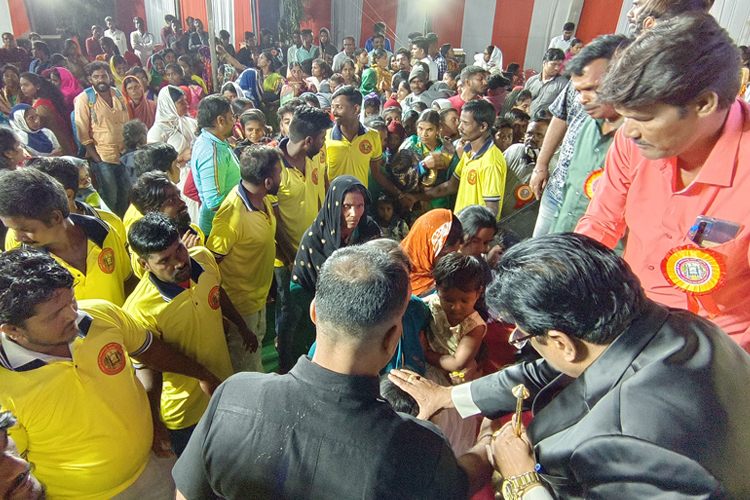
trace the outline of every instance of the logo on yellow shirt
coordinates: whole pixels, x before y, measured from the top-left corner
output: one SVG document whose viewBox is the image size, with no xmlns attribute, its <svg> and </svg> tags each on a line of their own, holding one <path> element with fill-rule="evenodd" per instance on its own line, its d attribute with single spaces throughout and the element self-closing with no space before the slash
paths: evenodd
<svg viewBox="0 0 750 500">
<path fill-rule="evenodd" d="M 318 168 L 315 168 L 312 173 L 311 175 L 312 181 L 315 185 L 318 185 L 318 180 L 319 182 L 318 175 Z"/>
<path fill-rule="evenodd" d="M 215 286 L 210 290 L 208 299 L 210 307 L 215 310 L 220 307 L 220 286 Z"/>
<path fill-rule="evenodd" d="M 98 366 L 103 373 L 107 375 L 115 375 L 121 372 L 125 366 L 125 357 L 123 349 L 121 345 L 117 343 L 109 343 L 102 348 L 98 356 Z"/>
<path fill-rule="evenodd" d="M 475 185 L 477 181 L 477 173 L 475 169 L 471 169 L 468 173 L 467 176 L 467 180 L 470 185 Z"/>
<path fill-rule="evenodd" d="M 364 140 L 360 143 L 359 148 L 361 152 L 361 153 L 366 154 L 366 155 L 371 153 L 372 151 L 372 147 L 371 143 L 367 140 Z"/>
<path fill-rule="evenodd" d="M 104 248 L 100 254 L 98 258 L 98 264 L 102 272 L 109 274 L 113 273 L 115 269 L 115 258 L 113 249 L 109 248 Z"/>
</svg>

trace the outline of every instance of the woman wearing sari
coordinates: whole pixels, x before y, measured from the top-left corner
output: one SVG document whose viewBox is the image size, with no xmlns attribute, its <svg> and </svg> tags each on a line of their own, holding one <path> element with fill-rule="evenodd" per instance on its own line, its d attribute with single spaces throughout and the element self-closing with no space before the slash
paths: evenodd
<svg viewBox="0 0 750 500">
<path fill-rule="evenodd" d="M 89 63 L 88 59 L 81 54 L 79 44 L 73 39 L 67 39 L 65 42 L 65 47 L 63 53 L 68 62 L 67 66 L 71 73 L 79 80 L 85 77 L 85 66 Z"/>
<path fill-rule="evenodd" d="M 155 102 L 147 99 L 141 82 L 137 77 L 128 75 L 123 79 L 122 88 L 122 94 L 125 99 L 130 119 L 137 119 L 144 123 L 149 130 L 154 125 L 157 106 Z"/>
<path fill-rule="evenodd" d="M 63 95 L 66 106 L 72 110 L 74 107 L 73 101 L 83 90 L 78 80 L 74 77 L 72 73 L 65 68 L 59 67 L 54 67 L 49 70 L 49 76 L 51 83 L 59 89 Z"/>
<path fill-rule="evenodd" d="M 262 92 L 262 103 L 261 108 L 266 114 L 269 124 L 275 131 L 278 130 L 278 117 L 276 113 L 279 106 L 279 98 L 284 79 L 277 71 L 277 60 L 270 51 L 264 51 L 258 57 L 257 65 L 258 77 Z"/>
<path fill-rule="evenodd" d="M 27 104 L 31 102 L 23 93 L 20 86 L 20 72 L 16 66 L 9 64 L 2 68 L 2 80 L 3 86 L 2 91 L 2 95 L 10 107 L 23 103 Z"/>
<path fill-rule="evenodd" d="M 364 70 L 362 74 L 362 81 L 360 89 L 363 96 L 375 91 L 380 95 L 385 95 L 386 99 L 391 97 L 392 75 L 388 69 L 388 53 L 383 49 L 374 49 L 370 67 Z"/>
<path fill-rule="evenodd" d="M 66 106 L 62 93 L 52 83 L 38 75 L 26 72 L 21 74 L 20 83 L 21 89 L 27 99 L 31 100 L 32 104 L 40 118 L 42 127 L 52 131 L 61 146 L 63 155 L 75 155 L 77 150 L 73 136 L 70 118 L 71 109 Z"/>
<path fill-rule="evenodd" d="M 311 87 L 305 79 L 304 76 L 301 64 L 298 62 L 293 62 L 289 64 L 287 71 L 287 77 L 281 89 L 280 98 L 280 103 L 283 104 L 292 98 L 301 96 L 303 93 L 310 92 L 317 92 L 316 87 Z"/>
<path fill-rule="evenodd" d="M 198 129 L 196 120 L 189 116 L 189 108 L 185 92 L 176 86 L 168 85 L 159 91 L 154 125 L 150 129 L 147 136 L 147 143 L 164 142 L 170 144 L 178 153 L 177 163 L 180 168 L 180 180 L 178 184 L 179 189 L 184 192 L 184 187 L 190 172 L 191 145 Z M 187 205 L 192 220 L 198 221 L 200 216 L 199 204 L 183 194 L 183 198 Z"/>
<path fill-rule="evenodd" d="M 27 152 L 36 157 L 53 156 L 60 156 L 62 151 L 55 135 L 48 129 L 42 127 L 40 119 L 35 110 L 32 106 L 25 104 L 19 104 L 12 107 L 11 112 L 11 125 L 18 137 L 20 142 Z"/>
<path fill-rule="evenodd" d="M 213 93 L 213 77 L 211 61 L 210 47 L 206 45 L 201 47 L 198 51 L 198 58 L 203 64 L 203 69 L 201 79 L 204 83 L 203 87 L 207 95 Z"/>
<path fill-rule="evenodd" d="M 154 88 L 158 90 L 167 85 L 165 77 L 166 71 L 166 64 L 164 58 L 158 53 L 152 55 L 148 63 L 147 68 L 150 78 L 149 84 Z"/>
<path fill-rule="evenodd" d="M 151 87 L 150 82 L 150 76 L 145 69 L 139 67 L 135 67 L 130 70 L 129 75 L 134 76 L 140 81 L 145 93 L 146 98 L 151 101 L 155 101 L 157 96 L 157 92 Z"/>
<path fill-rule="evenodd" d="M 357 75 L 357 71 L 356 66 L 354 60 L 349 58 L 345 58 L 341 66 L 341 74 L 344 81 L 344 85 L 352 85 L 359 88 L 360 83 L 359 79 Z"/>
<path fill-rule="evenodd" d="M 290 369 L 300 355 L 307 353 L 315 339 L 315 328 L 309 316 L 309 307 L 314 295 L 319 269 L 331 254 L 342 247 L 363 243 L 380 236 L 380 227 L 366 214 L 371 202 L 370 195 L 364 185 L 355 177 L 346 175 L 336 178 L 330 185 L 323 206 L 315 220 L 302 238 L 294 264 L 290 289 L 290 314 L 284 315 L 278 331 L 278 344 L 280 372 L 285 373 Z"/>
<path fill-rule="evenodd" d="M 447 209 L 433 209 L 420 216 L 415 222 L 406 238 L 401 242 L 401 246 L 409 257 L 412 264 L 411 278 L 412 294 L 422 298 L 435 292 L 435 284 L 432 272 L 436 264 L 442 257 L 458 250 L 463 236 L 463 231 L 460 221 Z"/>
</svg>

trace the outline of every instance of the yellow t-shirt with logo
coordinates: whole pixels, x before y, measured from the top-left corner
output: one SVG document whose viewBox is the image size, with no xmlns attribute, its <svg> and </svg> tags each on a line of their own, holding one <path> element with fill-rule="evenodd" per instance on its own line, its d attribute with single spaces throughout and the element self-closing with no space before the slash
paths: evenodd
<svg viewBox="0 0 750 500">
<path fill-rule="evenodd" d="M 124 283 L 132 273 L 129 254 L 125 244 L 115 230 L 103 220 L 88 216 L 75 214 L 70 214 L 70 219 L 77 225 L 82 228 L 88 238 L 86 268 L 85 274 L 53 254 L 50 254 L 75 277 L 74 293 L 77 300 L 98 299 L 106 300 L 121 307 L 125 300 Z M 9 228 L 6 238 L 6 249 L 10 250 L 21 245 L 15 239 L 15 232 Z"/>
<path fill-rule="evenodd" d="M 5 338 L 0 339 L 4 347 L 0 360 L 0 405 L 17 416 L 18 425 L 9 432 L 34 467 L 34 474 L 45 485 L 49 499 L 84 500 L 106 500 L 123 491 L 137 479 L 148 463 L 153 437 L 153 426 L 147 395 L 141 383 L 136 379 L 129 355 L 137 355 L 150 347 L 151 334 L 120 308 L 103 300 L 85 300 L 78 303 L 80 317 L 79 336 L 72 342 L 72 359 L 50 361 L 39 367 L 14 372 L 7 355 L 10 341 Z M 15 344 L 13 348 L 32 354 Z"/>
<path fill-rule="evenodd" d="M 219 268 L 212 254 L 206 248 L 198 246 L 190 249 L 192 275 L 189 288 L 163 282 L 151 274 L 143 278 L 122 307 L 148 330 L 207 368 L 222 381 L 231 376 L 233 372 L 224 333 L 220 303 L 220 291 L 221 281 Z M 207 408 L 210 398 L 202 390 L 197 379 L 174 373 L 164 373 L 161 400 L 161 419 L 169 430 L 183 429 L 196 424 Z"/>
<path fill-rule="evenodd" d="M 215 255 L 224 257 L 219 265 L 223 279 L 223 286 L 238 312 L 243 316 L 257 313 L 265 304 L 272 281 L 276 249 L 275 241 L 276 221 L 269 198 L 264 198 L 265 211 L 255 209 L 249 202 L 241 185 L 232 189 L 219 208 L 213 221 L 212 229 L 206 245 Z"/>
<path fill-rule="evenodd" d="M 134 223 L 144 217 L 143 214 L 131 204 L 126 212 L 125 217 L 127 223 L 125 226 L 127 234 Z M 142 266 L 138 263 L 138 255 L 134 252 L 131 251 L 131 264 L 133 272 L 139 279 L 143 277 L 145 273 L 145 271 Z M 198 236 L 200 246 L 205 246 L 205 236 L 202 230 L 196 225 L 191 222 L 190 227 L 194 233 Z"/>
<path fill-rule="evenodd" d="M 502 197 L 504 193 L 507 166 L 502 152 L 495 146 L 490 137 L 477 154 L 472 154 L 471 150 L 465 151 L 453 174 L 460 181 L 453 213 L 457 213 L 462 209 L 470 205 L 479 205 L 486 206 L 486 202 L 496 201 L 502 207 Z M 501 215 L 500 210 L 497 216 L 498 220 Z"/>
<path fill-rule="evenodd" d="M 305 232 L 316 218 L 325 198 L 325 174 L 326 164 L 325 153 L 323 149 L 313 159 L 306 158 L 306 165 L 304 174 L 282 159 L 281 182 L 277 196 L 269 196 L 273 206 L 278 207 L 281 218 L 293 245 L 295 250 L 298 250 L 301 239 Z M 277 268 L 284 264 L 278 259 L 274 262 Z"/>
<path fill-rule="evenodd" d="M 326 151 L 328 166 L 328 175 L 331 182 L 336 178 L 342 175 L 351 175 L 357 178 L 367 187 L 370 169 L 370 161 L 381 159 L 383 153 L 378 131 L 368 129 L 360 124 L 358 134 L 352 142 L 348 141 L 337 125 L 326 132 Z"/>
</svg>

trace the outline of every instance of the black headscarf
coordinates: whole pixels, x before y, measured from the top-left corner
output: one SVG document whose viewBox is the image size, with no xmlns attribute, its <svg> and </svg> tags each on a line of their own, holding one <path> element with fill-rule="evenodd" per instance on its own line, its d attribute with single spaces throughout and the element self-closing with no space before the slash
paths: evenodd
<svg viewBox="0 0 750 500">
<path fill-rule="evenodd" d="M 345 175 L 336 178 L 330 185 L 323 206 L 315 220 L 302 238 L 294 263 L 292 275 L 292 283 L 296 283 L 314 295 L 319 270 L 327 258 L 333 254 L 336 250 L 347 245 L 341 240 L 341 208 L 346 194 L 354 190 L 359 186 L 365 200 L 365 211 L 349 241 L 350 244 L 366 242 L 380 235 L 380 227 L 367 215 L 371 201 L 371 195 L 362 182 L 353 176 Z"/>
</svg>

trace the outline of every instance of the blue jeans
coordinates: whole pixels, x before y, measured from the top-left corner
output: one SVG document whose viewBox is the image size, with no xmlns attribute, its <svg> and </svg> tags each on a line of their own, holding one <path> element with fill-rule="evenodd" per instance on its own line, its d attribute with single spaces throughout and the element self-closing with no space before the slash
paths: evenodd
<svg viewBox="0 0 750 500">
<path fill-rule="evenodd" d="M 102 162 L 98 164 L 93 164 L 93 169 L 98 182 L 98 191 L 104 202 L 110 209 L 122 219 L 130 203 L 129 199 L 131 183 L 125 167 L 119 164 L 115 164 L 106 162 Z"/>
<path fill-rule="evenodd" d="M 556 214 L 560 207 L 558 203 L 547 194 L 549 193 L 545 190 L 541 199 L 540 204 L 539 212 L 533 233 L 533 237 L 541 236 L 547 234 L 548 234 L 554 220 Z"/>
</svg>

